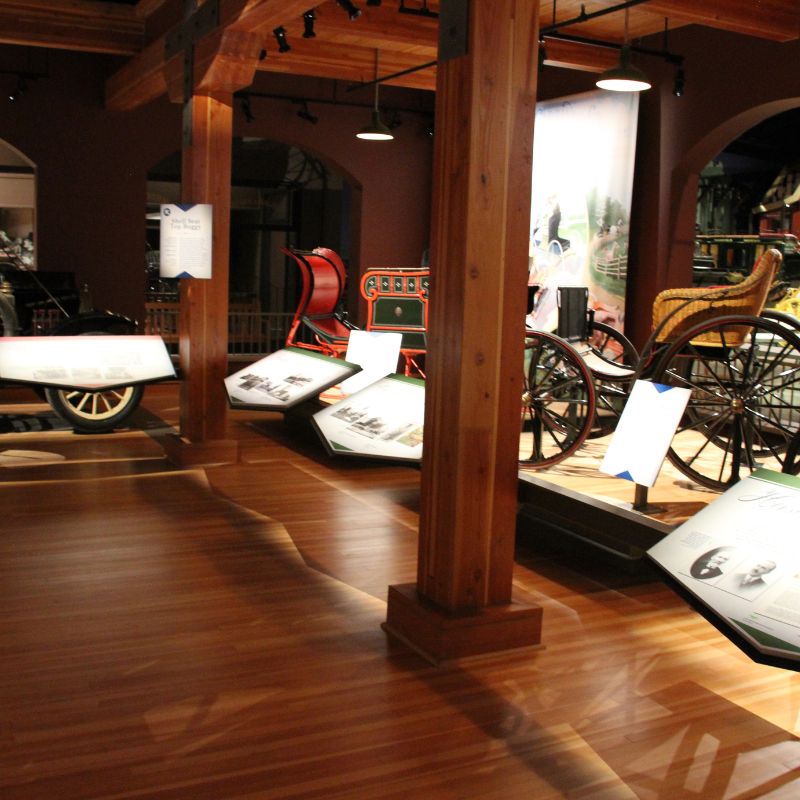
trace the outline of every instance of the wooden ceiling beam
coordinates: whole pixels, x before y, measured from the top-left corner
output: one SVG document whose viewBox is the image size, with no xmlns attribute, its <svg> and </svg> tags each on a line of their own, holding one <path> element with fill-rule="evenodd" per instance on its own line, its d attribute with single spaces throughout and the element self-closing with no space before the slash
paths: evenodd
<svg viewBox="0 0 800 800">
<path fill-rule="evenodd" d="M 619 61 L 619 52 L 613 49 L 590 44 L 569 41 L 549 37 L 545 37 L 544 41 L 545 53 L 544 65 L 568 68 L 574 70 L 600 73 L 616 65 Z"/>
<path fill-rule="evenodd" d="M 0 43 L 122 55 L 135 55 L 141 51 L 144 40 L 144 21 L 137 16 L 132 6 L 88 0 L 3 0 L 0 4 Z"/>
<path fill-rule="evenodd" d="M 349 81 L 355 83 L 374 81 L 375 75 L 375 48 L 348 46 L 311 39 L 294 43 L 288 53 L 269 52 L 267 57 L 257 64 L 258 71 L 292 74 Z M 380 50 L 379 71 L 380 76 L 390 75 L 420 66 L 434 59 L 387 50 Z M 432 66 L 388 81 L 385 84 L 434 91 L 436 84 L 436 67 Z"/>
<path fill-rule="evenodd" d="M 651 0 L 640 8 L 644 11 L 679 22 L 698 24 L 780 42 L 792 41 L 800 38 L 800 13 L 797 0 L 718 0 Z"/>
</svg>

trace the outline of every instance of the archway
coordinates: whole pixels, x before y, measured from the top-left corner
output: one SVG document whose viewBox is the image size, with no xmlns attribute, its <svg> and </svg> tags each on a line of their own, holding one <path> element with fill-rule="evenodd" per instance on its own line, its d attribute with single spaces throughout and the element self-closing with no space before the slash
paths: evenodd
<svg viewBox="0 0 800 800">
<path fill-rule="evenodd" d="M 772 118 L 800 108 L 800 97 L 792 97 L 759 105 L 735 115 L 707 133 L 688 150 L 675 169 L 672 184 L 673 199 L 670 229 L 669 275 L 681 275 L 681 266 L 692 263 L 695 240 L 695 231 L 700 175 L 710 162 L 745 133 Z"/>
<path fill-rule="evenodd" d="M 353 199 L 358 190 L 345 174 L 327 162 L 294 146 L 260 137 L 234 137 L 232 145 L 232 187 L 231 208 L 230 303 L 257 303 L 264 311 L 285 312 L 293 310 L 296 302 L 297 281 L 293 271 L 287 270 L 281 248 L 288 246 L 305 250 L 324 245 L 339 252 L 347 264 L 350 260 L 353 237 Z M 147 175 L 147 242 L 149 254 L 158 253 L 158 204 L 180 202 L 180 153 L 175 153 L 154 166 Z M 148 279 L 149 300 L 164 299 L 175 292 L 174 286 L 157 279 L 157 258 L 151 257 Z"/>
</svg>

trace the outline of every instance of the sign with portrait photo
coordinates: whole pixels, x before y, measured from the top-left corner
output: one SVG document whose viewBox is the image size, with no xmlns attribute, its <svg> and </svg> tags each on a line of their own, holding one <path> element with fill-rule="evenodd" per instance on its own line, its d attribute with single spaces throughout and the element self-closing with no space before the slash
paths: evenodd
<svg viewBox="0 0 800 800">
<path fill-rule="evenodd" d="M 648 556 L 760 653 L 800 662 L 800 545 L 796 539 L 800 518 L 800 477 L 761 469 L 740 481 L 649 550 Z"/>
</svg>

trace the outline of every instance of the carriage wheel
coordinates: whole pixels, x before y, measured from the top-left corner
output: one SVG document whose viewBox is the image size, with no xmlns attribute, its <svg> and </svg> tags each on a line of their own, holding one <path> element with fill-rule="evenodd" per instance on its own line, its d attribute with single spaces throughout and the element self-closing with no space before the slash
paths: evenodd
<svg viewBox="0 0 800 800">
<path fill-rule="evenodd" d="M 770 319 L 742 315 L 718 318 L 696 326 L 670 345 L 652 375 L 655 382 L 691 388 L 692 394 L 668 455 L 671 462 L 685 475 L 700 484 L 716 490 L 723 490 L 756 469 L 765 468 L 781 471 L 786 459 L 786 452 L 800 425 L 800 338 L 790 328 Z M 712 334 L 720 339 L 720 347 L 691 342 L 703 334 Z"/>
<path fill-rule="evenodd" d="M 525 350 L 525 374 L 522 404 L 519 458 L 521 465 L 533 468 L 543 468 L 563 460 L 576 451 L 589 434 L 595 410 L 595 397 L 591 374 L 580 356 L 569 344 L 552 334 L 537 332 L 526 337 Z"/>
<path fill-rule="evenodd" d="M 630 378 L 617 379 L 609 375 L 603 374 L 602 370 L 593 371 L 596 399 L 596 417 L 589 436 L 593 439 L 607 435 L 615 429 L 630 391 Z M 619 331 L 608 324 L 593 321 L 590 326 L 587 344 L 598 357 L 614 366 L 624 366 L 635 370 L 639 362 L 639 354 L 632 342 Z"/>
<path fill-rule="evenodd" d="M 109 432 L 123 423 L 138 406 L 143 396 L 144 389 L 143 385 L 131 385 L 112 389 L 93 391 L 50 387 L 45 389 L 45 397 L 57 415 L 78 431 L 89 433 Z"/>
</svg>

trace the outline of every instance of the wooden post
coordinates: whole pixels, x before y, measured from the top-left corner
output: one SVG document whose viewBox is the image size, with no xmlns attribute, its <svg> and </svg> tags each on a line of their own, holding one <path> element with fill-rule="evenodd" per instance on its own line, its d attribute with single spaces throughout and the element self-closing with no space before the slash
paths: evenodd
<svg viewBox="0 0 800 800">
<path fill-rule="evenodd" d="M 517 495 L 519 421 L 522 390 L 533 131 L 537 68 L 538 5 L 521 0 L 469 1 L 468 53 L 448 60 L 440 61 L 437 81 L 430 319 L 427 361 L 425 435 L 417 585 L 389 586 L 386 630 L 435 661 L 540 642 L 542 609 L 513 602 L 512 591 Z"/>
</svg>

